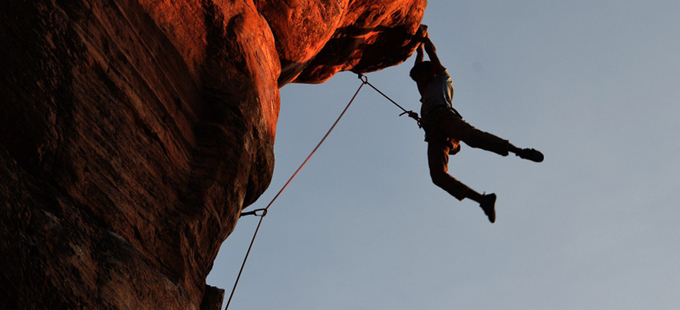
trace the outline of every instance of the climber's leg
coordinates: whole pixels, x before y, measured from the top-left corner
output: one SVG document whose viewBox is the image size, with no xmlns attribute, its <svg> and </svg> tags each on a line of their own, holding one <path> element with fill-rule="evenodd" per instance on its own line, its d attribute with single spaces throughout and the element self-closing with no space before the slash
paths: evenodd
<svg viewBox="0 0 680 310">
<path fill-rule="evenodd" d="M 478 202 L 491 223 L 495 223 L 495 208 L 496 194 L 481 194 L 477 192 L 448 174 L 448 162 L 451 143 L 444 143 L 440 141 L 428 141 L 428 162 L 431 176 L 433 183 L 443 189 L 456 198 L 461 201 L 467 197 L 474 201 Z"/>
<path fill-rule="evenodd" d="M 460 140 L 464 142 L 471 147 L 475 148 L 479 148 L 496 153 L 503 156 L 507 156 L 510 149 L 511 149 L 511 145 L 508 141 L 489 133 L 477 129 L 458 117 L 452 116 L 443 121 L 438 124 L 438 129 L 450 137 Z"/>
<path fill-rule="evenodd" d="M 444 143 L 436 142 L 428 142 L 428 162 L 431 178 L 434 184 L 440 187 L 459 200 L 463 200 L 471 189 L 466 185 L 462 183 L 448 174 L 448 164 L 450 147 Z"/>
</svg>

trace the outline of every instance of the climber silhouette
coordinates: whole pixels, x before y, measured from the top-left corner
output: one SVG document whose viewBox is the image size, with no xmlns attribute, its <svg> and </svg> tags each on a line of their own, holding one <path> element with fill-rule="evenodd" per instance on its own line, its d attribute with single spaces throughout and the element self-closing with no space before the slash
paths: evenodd
<svg viewBox="0 0 680 310">
<path fill-rule="evenodd" d="M 427 26 L 422 25 L 418 32 L 417 37 L 420 42 L 417 51 L 416 61 L 410 72 L 410 76 L 416 83 L 421 96 L 421 125 L 425 131 L 428 144 L 428 161 L 430 173 L 433 183 L 461 201 L 468 198 L 478 202 L 491 223 L 495 223 L 495 194 L 481 194 L 454 178 L 448 174 L 448 165 L 449 155 L 454 155 L 460 151 L 460 140 L 474 148 L 480 148 L 506 157 L 510 151 L 522 158 L 538 162 L 543 161 L 544 157 L 542 153 L 534 149 L 521 149 L 501 138 L 489 133 L 479 130 L 467 123 L 453 107 L 451 103 L 454 91 L 452 81 L 447 69 L 443 67 L 437 55 L 435 47 L 429 37 Z M 430 61 L 423 61 L 423 48 L 429 57 Z M 417 115 L 411 111 L 412 117 Z"/>
</svg>

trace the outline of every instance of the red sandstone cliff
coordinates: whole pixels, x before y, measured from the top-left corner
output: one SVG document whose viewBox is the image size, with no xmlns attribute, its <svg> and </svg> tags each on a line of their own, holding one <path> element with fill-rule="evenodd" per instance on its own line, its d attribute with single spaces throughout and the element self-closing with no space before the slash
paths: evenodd
<svg viewBox="0 0 680 310">
<path fill-rule="evenodd" d="M 0 265 L 0 309 L 213 309 L 220 301 L 220 290 L 206 287 L 205 280 L 221 243 L 234 229 L 240 210 L 254 201 L 269 184 L 274 162 L 273 147 L 279 104 L 279 88 L 290 82 L 321 83 L 343 69 L 364 73 L 400 63 L 414 51 L 412 39 L 424 12 L 426 0 L 38 0 L 34 1 L 8 0 L 0 1 Z"/>
</svg>

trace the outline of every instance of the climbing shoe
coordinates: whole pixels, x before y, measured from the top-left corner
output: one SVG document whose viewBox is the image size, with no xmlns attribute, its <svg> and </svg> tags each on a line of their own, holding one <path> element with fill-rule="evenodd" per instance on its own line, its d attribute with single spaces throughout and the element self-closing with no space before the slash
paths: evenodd
<svg viewBox="0 0 680 310">
<path fill-rule="evenodd" d="M 489 194 L 484 194 L 481 202 L 480 203 L 480 207 L 481 207 L 491 223 L 494 223 L 496 218 L 495 207 L 496 195 L 493 193 Z"/>
<path fill-rule="evenodd" d="M 542 162 L 544 159 L 544 155 L 539 151 L 532 148 L 524 148 L 515 154 L 521 158 L 529 160 L 536 162 Z"/>
</svg>

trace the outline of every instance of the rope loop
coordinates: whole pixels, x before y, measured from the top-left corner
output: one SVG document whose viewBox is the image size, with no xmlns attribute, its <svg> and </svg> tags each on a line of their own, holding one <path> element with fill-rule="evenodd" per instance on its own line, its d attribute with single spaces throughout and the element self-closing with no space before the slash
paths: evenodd
<svg viewBox="0 0 680 310">
<path fill-rule="evenodd" d="M 368 77 L 360 73 L 358 73 L 358 77 L 364 84 L 368 84 L 369 83 L 368 81 Z"/>
<path fill-rule="evenodd" d="M 399 114 L 400 117 L 404 115 L 409 115 L 407 116 L 415 120 L 420 128 L 422 128 L 421 120 L 416 112 L 415 112 L 411 110 L 407 111 L 402 112 L 404 113 Z"/>
</svg>

